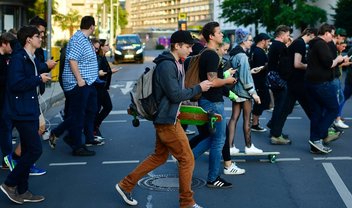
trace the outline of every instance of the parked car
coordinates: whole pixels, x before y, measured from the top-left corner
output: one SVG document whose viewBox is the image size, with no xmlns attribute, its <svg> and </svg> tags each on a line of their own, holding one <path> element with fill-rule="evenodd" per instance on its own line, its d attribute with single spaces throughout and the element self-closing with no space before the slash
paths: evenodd
<svg viewBox="0 0 352 208">
<path fill-rule="evenodd" d="M 127 62 L 132 62 L 143 63 L 144 61 L 144 46 L 140 39 L 139 35 L 135 34 L 125 34 L 123 35 L 118 35 L 116 38 L 116 46 L 114 54 L 115 61 L 116 63 Z"/>
</svg>

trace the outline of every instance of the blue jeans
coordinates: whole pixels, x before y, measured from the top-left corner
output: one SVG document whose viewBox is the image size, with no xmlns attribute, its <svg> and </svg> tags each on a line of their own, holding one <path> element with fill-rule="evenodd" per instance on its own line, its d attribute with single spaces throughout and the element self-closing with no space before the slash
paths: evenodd
<svg viewBox="0 0 352 208">
<path fill-rule="evenodd" d="M 339 108 L 338 100 L 336 94 L 337 91 L 336 86 L 332 81 L 316 84 L 307 82 L 306 87 L 308 95 L 309 103 L 311 108 L 310 131 L 310 140 L 315 141 L 323 139 L 327 136 L 328 129 L 331 125 L 337 116 Z"/>
<path fill-rule="evenodd" d="M 345 99 L 344 94 L 342 90 L 341 82 L 339 78 L 335 78 L 332 83 L 335 85 L 337 92 L 336 92 L 339 105 L 339 109 L 338 116 L 341 116 L 341 113 L 344 102 Z"/>
<path fill-rule="evenodd" d="M 285 88 L 277 90 L 278 89 L 272 89 L 275 104 L 274 107 L 272 114 L 271 121 L 272 127 L 270 131 L 271 136 L 278 137 L 282 135 L 282 130 L 286 121 L 287 117 L 292 111 L 293 110 L 289 108 L 290 99 L 292 99 L 288 94 L 288 90 L 287 85 Z"/>
<path fill-rule="evenodd" d="M 84 146 L 85 142 L 94 140 L 94 133 L 93 135 L 94 127 L 94 122 L 95 116 L 97 112 L 97 93 L 95 87 L 87 85 L 82 87 L 75 86 L 75 88 L 71 90 L 66 92 L 66 95 L 68 99 L 69 108 L 68 109 L 68 114 L 64 122 L 67 122 L 68 126 L 69 137 L 72 142 L 72 146 L 73 150 L 77 149 Z M 86 139 L 83 143 L 82 136 L 82 131 L 84 128 L 84 132 Z"/>
<path fill-rule="evenodd" d="M 216 122 L 215 125 L 216 130 L 215 134 L 212 134 L 207 138 L 203 140 L 195 147 L 192 150 L 195 158 L 197 158 L 201 155 L 206 151 L 209 150 L 210 154 L 209 155 L 209 171 L 207 180 L 211 182 L 215 181 L 218 176 L 219 176 L 221 167 L 221 157 L 222 151 L 226 137 L 225 135 L 226 125 L 226 121 L 224 111 L 224 102 L 212 102 L 203 98 L 201 98 L 198 102 L 201 107 L 206 111 L 211 111 L 218 114 L 222 115 L 222 122 Z"/>
</svg>

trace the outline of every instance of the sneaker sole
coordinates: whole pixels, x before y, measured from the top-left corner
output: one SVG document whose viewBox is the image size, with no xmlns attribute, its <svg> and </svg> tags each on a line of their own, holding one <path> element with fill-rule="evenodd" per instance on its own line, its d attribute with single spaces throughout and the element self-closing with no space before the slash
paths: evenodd
<svg viewBox="0 0 352 208">
<path fill-rule="evenodd" d="M 308 142 L 318 150 L 323 153 L 327 154 L 331 152 L 332 152 L 332 150 L 328 151 L 321 149 L 317 146 L 311 141 Z"/>
<path fill-rule="evenodd" d="M 230 172 L 225 172 L 225 170 L 222 172 L 226 175 L 244 175 L 245 174 L 245 170 L 241 172 L 242 171 Z"/>
<path fill-rule="evenodd" d="M 291 145 L 292 143 L 292 141 L 283 143 L 283 142 L 272 141 L 271 139 L 270 143 L 274 145 Z"/>
<path fill-rule="evenodd" d="M 232 185 L 226 186 L 216 186 L 211 184 L 207 184 L 207 187 L 210 188 L 214 188 L 223 189 L 232 188 Z"/>
<path fill-rule="evenodd" d="M 15 200 L 12 198 L 10 196 L 7 192 L 3 187 L 1 184 L 0 188 L 5 195 L 13 202 L 18 204 L 22 204 L 25 202 Z"/>
<path fill-rule="evenodd" d="M 251 131 L 258 132 L 266 132 L 267 130 L 266 129 L 264 130 L 251 129 Z"/>
<path fill-rule="evenodd" d="M 45 198 L 42 199 L 34 200 L 32 200 L 24 199 L 24 202 L 31 202 L 32 203 L 41 202 L 45 200 Z"/>
<path fill-rule="evenodd" d="M 135 203 L 130 201 L 131 200 L 128 200 L 121 188 L 120 188 L 118 184 L 117 183 L 115 187 L 118 192 L 123 199 L 126 203 L 133 206 L 133 205 L 137 205 L 138 204 L 137 200 Z"/>
<path fill-rule="evenodd" d="M 46 174 L 46 172 L 41 172 L 43 173 L 29 173 L 30 176 L 40 176 Z"/>
</svg>

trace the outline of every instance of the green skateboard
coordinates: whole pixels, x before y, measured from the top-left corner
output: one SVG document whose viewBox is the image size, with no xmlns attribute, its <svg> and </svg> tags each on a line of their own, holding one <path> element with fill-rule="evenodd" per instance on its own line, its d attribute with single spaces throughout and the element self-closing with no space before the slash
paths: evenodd
<svg viewBox="0 0 352 208">
<path fill-rule="evenodd" d="M 251 153 L 247 154 L 243 152 L 238 152 L 240 153 L 231 154 L 231 156 L 236 157 L 259 157 L 257 156 L 263 157 L 267 157 L 270 162 L 271 163 L 275 163 L 276 161 L 277 156 L 278 154 L 279 156 L 280 152 L 271 152 L 255 153 Z"/>
<path fill-rule="evenodd" d="M 211 112 L 207 112 L 202 108 L 198 106 L 181 105 L 180 110 L 180 114 L 178 115 L 178 119 L 180 119 L 181 124 L 196 125 L 203 125 L 207 123 L 209 123 L 210 130 L 213 134 L 214 133 L 215 129 L 215 122 L 220 122 L 222 119 L 222 115 Z"/>
</svg>

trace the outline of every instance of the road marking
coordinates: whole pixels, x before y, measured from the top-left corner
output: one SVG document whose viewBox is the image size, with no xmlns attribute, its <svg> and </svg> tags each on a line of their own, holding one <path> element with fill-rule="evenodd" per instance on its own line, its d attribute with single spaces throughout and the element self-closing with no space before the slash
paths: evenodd
<svg viewBox="0 0 352 208">
<path fill-rule="evenodd" d="M 117 111 L 112 111 L 108 114 L 111 115 L 123 115 L 127 114 L 127 110 L 115 110 Z"/>
<path fill-rule="evenodd" d="M 276 161 L 284 162 L 295 161 L 299 161 L 302 159 L 298 158 L 276 158 Z"/>
<path fill-rule="evenodd" d="M 352 157 L 347 156 L 345 157 L 314 157 L 313 159 L 318 161 L 325 160 L 352 160 Z"/>
<path fill-rule="evenodd" d="M 49 166 L 68 166 L 81 165 L 85 165 L 88 163 L 86 162 L 72 162 L 68 163 L 50 163 Z"/>
<path fill-rule="evenodd" d="M 352 208 L 352 196 L 350 192 L 346 186 L 343 181 L 334 167 L 331 163 L 322 163 L 323 166 L 329 177 L 336 189 L 346 206 L 348 208 Z"/>
<path fill-rule="evenodd" d="M 102 163 L 103 165 L 116 164 L 133 164 L 141 162 L 138 160 L 130 160 L 128 161 L 103 161 Z"/>
<path fill-rule="evenodd" d="M 124 123 L 128 121 L 126 120 L 111 120 L 107 121 L 103 121 L 102 123 Z"/>
</svg>

